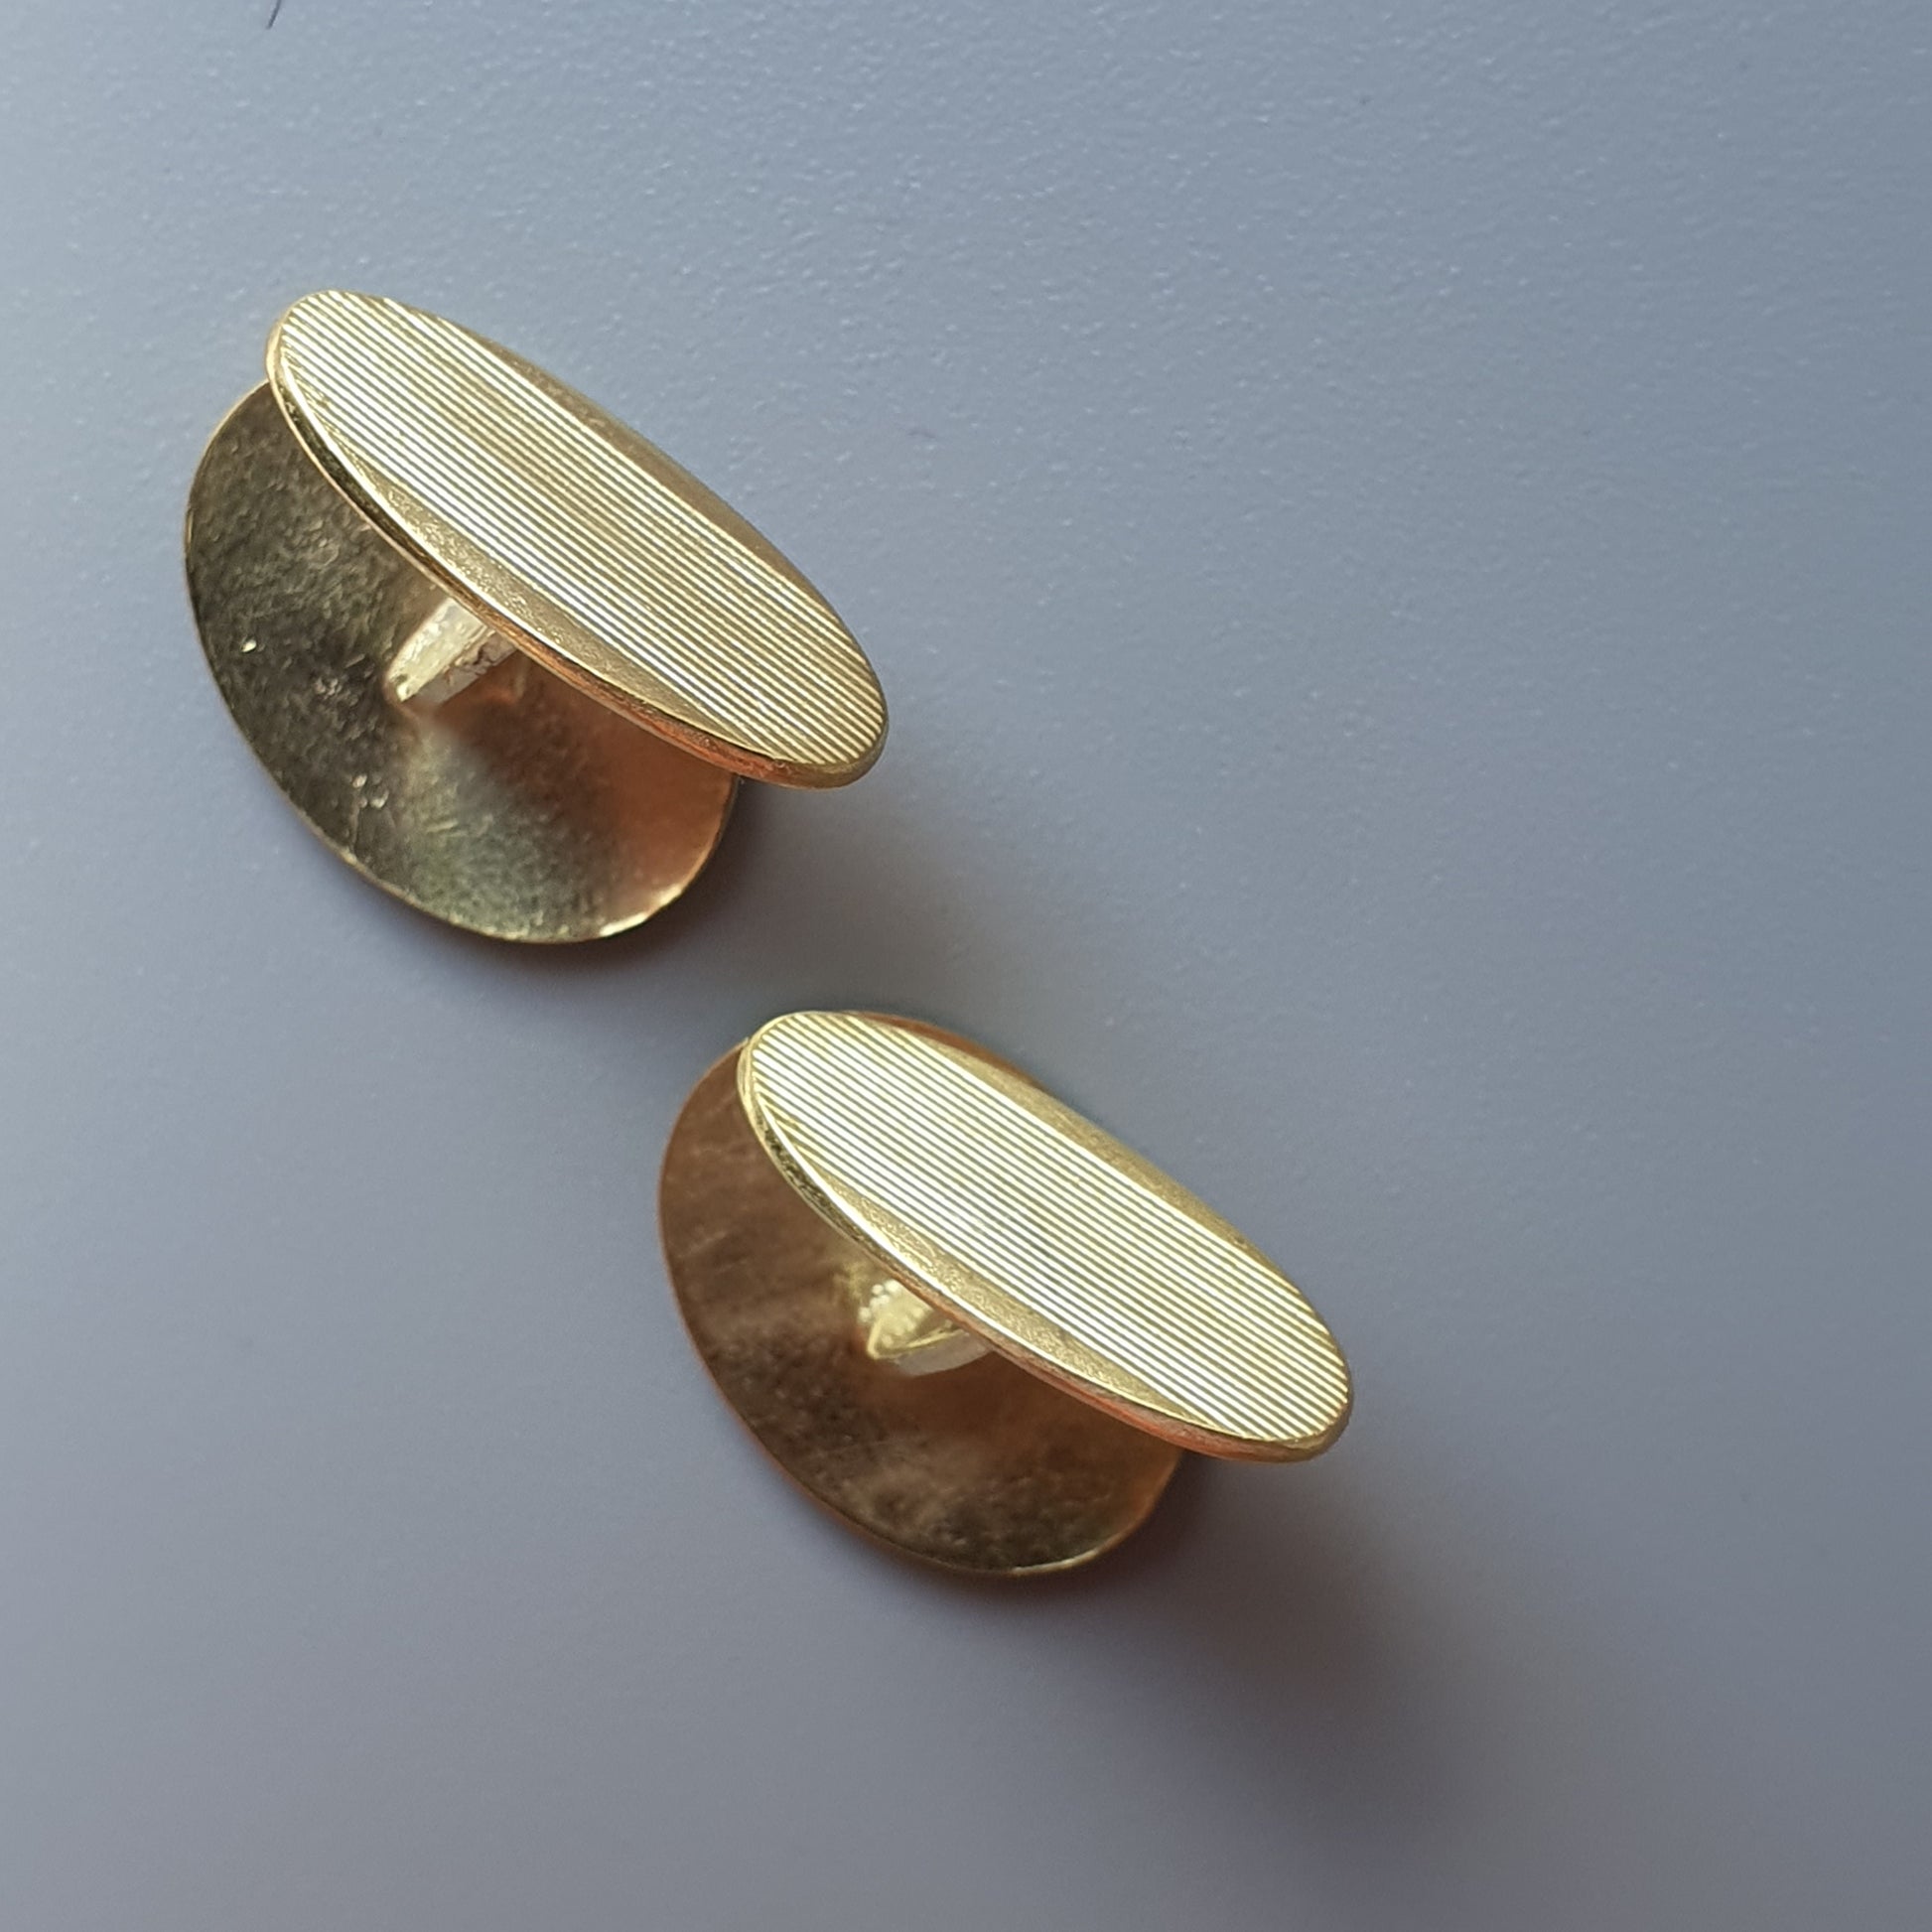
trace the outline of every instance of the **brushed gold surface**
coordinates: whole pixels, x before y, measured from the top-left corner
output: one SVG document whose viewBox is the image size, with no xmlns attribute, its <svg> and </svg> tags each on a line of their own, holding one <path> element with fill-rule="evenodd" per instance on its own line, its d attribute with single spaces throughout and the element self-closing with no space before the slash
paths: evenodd
<svg viewBox="0 0 1932 1932">
<path fill-rule="evenodd" d="M 300 299 L 281 319 L 268 345 L 268 377 L 296 435 L 328 476 L 444 590 L 572 684 L 704 759 L 748 776 L 807 787 L 845 784 L 876 760 L 887 728 L 884 700 L 865 654 L 824 599 L 758 531 L 661 451 L 544 372 L 455 324 L 387 299 L 329 290 Z"/>
<path fill-rule="evenodd" d="M 879 1267 L 1023 1367 L 1173 1444 L 1218 1455 L 1285 1461 L 1320 1453 L 1343 1429 L 1352 1397 L 1341 1350 L 1303 1296 L 1269 1260 L 1187 1190 L 1015 1070 L 919 1027 L 863 1014 L 797 1013 L 772 1021 L 746 1044 L 737 1063 L 741 1106 L 776 1167 L 833 1227 L 876 1257 Z"/>
<path fill-rule="evenodd" d="M 216 429 L 191 488 L 186 550 L 190 592 L 209 667 L 244 737 L 303 817 L 332 848 L 396 897 L 455 924 L 499 938 L 564 942 L 620 932 L 677 897 L 708 860 L 724 827 L 738 781 L 548 673 L 520 651 L 438 707 L 399 706 L 384 695 L 385 668 L 444 603 L 444 592 L 376 532 L 302 451 L 266 385 L 254 389 Z"/>
<path fill-rule="evenodd" d="M 996 1352 L 931 1374 L 910 1374 L 868 1353 L 866 1312 L 883 1278 L 877 1258 L 812 1209 L 770 1160 L 740 1104 L 738 1048 L 703 1076 L 681 1112 L 666 1149 L 660 1186 L 660 1222 L 669 1277 L 693 1343 L 731 1405 L 777 1462 L 828 1509 L 885 1543 L 935 1564 L 980 1575 L 1018 1575 L 1070 1568 L 1113 1546 L 1146 1519 L 1172 1475 L 1179 1450 L 1053 1387 Z"/>
</svg>

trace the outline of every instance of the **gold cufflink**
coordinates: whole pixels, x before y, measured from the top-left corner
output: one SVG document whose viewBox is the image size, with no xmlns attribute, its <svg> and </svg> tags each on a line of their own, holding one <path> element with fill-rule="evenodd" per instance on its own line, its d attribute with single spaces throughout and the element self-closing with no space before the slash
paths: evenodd
<svg viewBox="0 0 1932 1932">
<path fill-rule="evenodd" d="M 689 1096 L 670 1137 L 659 1189 L 668 1276 L 699 1354 L 734 1408 L 779 1464 L 822 1504 L 884 1542 L 942 1566 L 987 1575 L 1069 1569 L 1116 1545 L 1152 1511 L 1183 1450 L 1262 1460 L 1306 1459 L 1332 1445 L 1350 1414 L 1350 1378 L 1338 1345 L 1304 1297 L 1270 1261 L 1194 1196 L 1014 1068 L 967 1040 L 914 1022 L 854 1013 L 798 1013 L 773 1021 L 711 1068 Z"/>
<path fill-rule="evenodd" d="M 682 893 L 714 851 L 741 775 L 806 788 L 844 785 L 870 768 L 886 735 L 885 703 L 865 654 L 822 596 L 752 526 L 652 445 L 535 367 L 455 324 L 385 299 L 331 291 L 301 299 L 279 321 L 267 345 L 267 382 L 246 395 L 213 434 L 191 488 L 186 547 L 192 603 L 213 676 L 243 735 L 294 806 L 330 847 L 397 897 L 457 925 L 503 938 L 563 942 L 634 926 Z"/>
</svg>

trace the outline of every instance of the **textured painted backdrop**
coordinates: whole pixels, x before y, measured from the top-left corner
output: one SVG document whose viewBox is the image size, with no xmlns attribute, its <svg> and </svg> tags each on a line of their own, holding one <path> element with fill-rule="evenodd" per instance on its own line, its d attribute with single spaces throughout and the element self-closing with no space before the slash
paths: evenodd
<svg viewBox="0 0 1932 1932">
<path fill-rule="evenodd" d="M 1053 1927 L 1912 1928 L 1928 1897 L 1932 1037 L 1926 743 L 1932 720 L 1932 23 L 1921 0 L 1770 5 L 1433 0 L 952 6 L 282 0 L 34 0 L 0 27 L 0 539 L 7 630 L 0 811 L 0 1919 L 27 1932 Z M 307 836 L 250 763 L 201 666 L 181 587 L 179 517 L 194 460 L 285 301 L 329 283 L 439 308 L 554 367 L 688 462 L 795 554 L 871 646 L 896 709 L 886 761 L 849 794 L 755 798 L 715 872 L 639 942 L 541 959 L 455 938 L 368 891 Z M 1199 1188 L 1290 1265 L 1350 1346 L 1362 1399 L 1340 1449 L 1305 1470 L 1204 1468 L 1130 1554 L 1067 1587 L 974 1591 L 898 1567 L 821 1520 L 760 1463 L 688 1356 L 654 1253 L 653 1168 L 679 1098 L 712 1055 L 778 1008 L 853 1002 L 924 1013 L 1022 1059 Z"/>
</svg>

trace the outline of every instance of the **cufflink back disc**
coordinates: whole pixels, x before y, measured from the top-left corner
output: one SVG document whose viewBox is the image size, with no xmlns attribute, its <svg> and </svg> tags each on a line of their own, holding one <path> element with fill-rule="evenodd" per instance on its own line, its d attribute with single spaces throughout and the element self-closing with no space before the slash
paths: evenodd
<svg viewBox="0 0 1932 1932">
<path fill-rule="evenodd" d="M 704 866 L 722 833 L 740 776 L 802 787 L 841 786 L 870 768 L 886 734 L 885 704 L 866 656 L 823 597 L 752 526 L 651 444 L 534 366 L 450 322 L 384 299 L 328 291 L 295 303 L 269 339 L 267 378 L 215 430 L 191 488 L 186 547 L 191 597 L 209 668 L 240 729 L 284 793 L 327 844 L 386 890 L 435 916 L 494 937 L 561 942 L 621 932 L 673 900 Z"/>
<path fill-rule="evenodd" d="M 1342 1352 L 1301 1293 L 1250 1243 L 1178 1184 L 982 1047 L 918 1023 L 860 1014 L 800 1013 L 772 1022 L 703 1076 L 673 1127 L 660 1181 L 660 1220 L 671 1287 L 702 1360 L 756 1438 L 809 1493 L 855 1526 L 911 1555 L 967 1573 L 1017 1575 L 1070 1569 L 1120 1542 L 1153 1510 L 1183 1449 L 1244 1459 L 1293 1460 L 1320 1453 L 1344 1428 L 1352 1397 Z"/>
</svg>

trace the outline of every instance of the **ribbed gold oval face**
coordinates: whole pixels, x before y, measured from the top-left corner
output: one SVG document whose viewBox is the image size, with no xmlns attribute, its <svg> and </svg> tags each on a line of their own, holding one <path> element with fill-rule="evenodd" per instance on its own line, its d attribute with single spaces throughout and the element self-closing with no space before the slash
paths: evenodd
<svg viewBox="0 0 1932 1932">
<path fill-rule="evenodd" d="M 1171 1178 L 1016 1071 L 890 1021 L 858 1014 L 800 1013 L 773 1021 L 749 1041 L 739 1057 L 739 1094 L 747 1117 L 787 1179 L 832 1223 L 881 1258 L 897 1280 L 1039 1375 L 1179 1445 L 1210 1453 L 1264 1460 L 1315 1455 L 1340 1434 L 1351 1404 L 1347 1368 L 1335 1340 L 1292 1282 L 1229 1225 Z"/>
<path fill-rule="evenodd" d="M 535 367 L 455 324 L 388 300 L 331 290 L 299 300 L 280 321 L 268 346 L 269 381 L 291 426 L 314 460 L 388 538 L 457 599 L 570 682 L 703 758 L 743 774 L 793 785 L 837 786 L 861 775 L 877 758 L 887 726 L 883 696 L 864 653 L 822 596 L 747 522 L 653 445 Z"/>
</svg>

